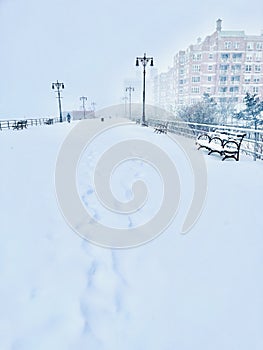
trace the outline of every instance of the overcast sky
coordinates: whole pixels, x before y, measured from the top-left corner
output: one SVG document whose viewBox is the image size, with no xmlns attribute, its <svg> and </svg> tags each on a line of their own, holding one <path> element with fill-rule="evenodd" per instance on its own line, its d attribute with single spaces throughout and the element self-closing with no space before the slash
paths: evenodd
<svg viewBox="0 0 263 350">
<path fill-rule="evenodd" d="M 88 105 L 94 100 L 99 108 L 119 103 L 124 95 L 123 80 L 133 76 L 138 68 L 134 67 L 136 56 L 142 56 L 144 52 L 154 57 L 155 66 L 161 71 L 165 71 L 172 64 L 173 56 L 178 50 L 184 49 L 190 44 L 196 42 L 197 37 L 203 38 L 215 31 L 216 19 L 222 18 L 222 30 L 244 30 L 248 34 L 260 34 L 263 27 L 263 0 L 255 0 L 251 3 L 243 0 L 224 0 L 216 2 L 205 0 L 201 1 L 191 0 L 180 1 L 172 0 L 133 0 L 129 1 L 119 0 L 108 1 L 104 0 L 0 0 L 0 118 L 44 117 L 57 115 L 57 103 L 54 91 L 51 90 L 51 83 L 58 80 L 65 83 L 63 94 L 63 110 L 80 109 L 79 96 L 88 96 Z"/>
</svg>

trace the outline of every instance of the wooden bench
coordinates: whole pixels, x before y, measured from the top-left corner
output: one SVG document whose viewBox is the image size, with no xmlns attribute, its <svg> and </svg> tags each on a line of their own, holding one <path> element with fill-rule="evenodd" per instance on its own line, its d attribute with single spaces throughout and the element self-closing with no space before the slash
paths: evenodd
<svg viewBox="0 0 263 350">
<path fill-rule="evenodd" d="M 198 149 L 203 148 L 207 149 L 209 155 L 212 153 L 219 153 L 223 161 L 228 158 L 233 158 L 238 162 L 239 158 L 240 149 L 242 141 L 246 134 L 244 133 L 238 133 L 223 131 L 222 132 L 218 131 L 215 131 L 211 133 L 205 133 L 198 136 L 196 142 Z"/>
<path fill-rule="evenodd" d="M 156 133 L 160 133 L 158 134 L 162 133 L 167 134 L 168 124 L 168 122 L 164 123 L 165 124 L 161 123 L 160 123 L 155 126 L 154 131 Z"/>
<path fill-rule="evenodd" d="M 53 124 L 53 120 L 54 119 L 50 118 L 48 119 L 44 122 L 45 124 L 49 125 Z"/>
<path fill-rule="evenodd" d="M 17 129 L 16 130 L 27 128 L 27 120 L 19 120 L 21 121 L 16 121 L 14 125 L 13 126 L 13 130 Z"/>
</svg>

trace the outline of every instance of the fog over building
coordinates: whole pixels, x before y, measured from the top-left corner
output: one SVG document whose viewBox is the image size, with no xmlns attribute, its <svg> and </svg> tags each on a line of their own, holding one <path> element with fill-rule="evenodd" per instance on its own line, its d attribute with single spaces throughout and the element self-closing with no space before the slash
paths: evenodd
<svg viewBox="0 0 263 350">
<path fill-rule="evenodd" d="M 205 37 L 205 39 L 198 38 L 196 43 L 191 45 L 185 50 L 181 50 L 174 55 L 173 66 L 165 73 L 160 73 L 155 81 L 155 103 L 168 110 L 180 106 L 194 103 L 202 99 L 203 93 L 209 93 L 218 103 L 232 103 L 236 105 L 242 103 L 244 97 L 247 92 L 257 95 L 263 99 L 263 33 L 256 35 L 246 35 L 244 31 L 222 30 L 222 19 L 216 20 L 216 29 L 214 33 Z"/>
<path fill-rule="evenodd" d="M 143 83 L 143 74 L 142 67 L 136 71 L 135 77 L 125 79 L 123 83 L 123 93 L 127 95 L 128 97 L 128 92 L 126 92 L 126 88 L 130 86 L 134 88 L 134 90 L 132 93 L 132 103 L 142 103 Z M 146 68 L 146 76 L 145 74 L 146 80 L 145 91 L 146 99 L 146 103 L 152 105 L 156 104 L 156 100 L 157 96 L 155 96 L 156 92 L 156 80 L 158 76 L 158 72 L 157 68 L 148 66 Z"/>
</svg>

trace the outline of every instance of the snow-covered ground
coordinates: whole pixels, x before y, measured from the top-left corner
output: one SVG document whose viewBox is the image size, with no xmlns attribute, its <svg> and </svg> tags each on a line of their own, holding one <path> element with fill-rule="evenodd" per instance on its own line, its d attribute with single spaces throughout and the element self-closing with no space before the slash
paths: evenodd
<svg viewBox="0 0 263 350">
<path fill-rule="evenodd" d="M 241 161 L 222 161 L 216 156 L 205 156 L 208 176 L 207 196 L 203 212 L 196 224 L 186 235 L 179 234 L 184 215 L 179 214 L 165 232 L 150 242 L 139 247 L 121 250 L 102 248 L 80 238 L 65 222 L 57 203 L 54 178 L 57 157 L 63 141 L 75 124 L 64 123 L 50 126 L 34 127 L 21 131 L 0 131 L 1 170 L 0 175 L 0 221 L 1 225 L 0 248 L 0 350 L 7 350 L 158 350 L 249 350 L 262 350 L 263 346 L 263 275 L 263 222 L 262 218 L 263 178 L 263 164 L 241 155 Z M 95 153 L 90 151 L 78 169 L 79 191 L 85 190 L 87 183 L 88 161 L 91 169 L 96 159 L 90 156 Z M 130 125 L 130 132 L 142 133 L 152 141 L 167 147 L 168 135 L 155 135 L 151 129 Z M 142 175 L 149 179 L 148 169 L 137 164 Z M 104 216 L 93 198 L 89 198 L 96 208 L 98 216 Z M 158 208 L 154 205 L 147 210 L 155 212 Z M 173 158 L 175 149 L 170 149 Z M 130 170 L 126 174 L 128 180 Z"/>
</svg>

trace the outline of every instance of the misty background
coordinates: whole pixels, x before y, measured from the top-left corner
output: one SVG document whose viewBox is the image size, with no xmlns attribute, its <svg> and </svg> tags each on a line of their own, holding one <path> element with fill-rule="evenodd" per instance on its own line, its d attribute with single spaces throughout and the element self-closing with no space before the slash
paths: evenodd
<svg viewBox="0 0 263 350">
<path fill-rule="evenodd" d="M 91 102 L 96 102 L 96 109 L 121 103 L 124 93 L 124 82 L 143 72 L 141 67 L 135 67 L 136 56 L 143 56 L 144 52 L 154 57 L 154 65 L 159 73 L 167 70 L 168 66 L 172 66 L 175 53 L 186 48 L 196 40 L 214 32 L 216 20 L 222 18 L 222 30 L 245 30 L 246 34 L 260 34 L 263 28 L 262 16 L 263 4 L 261 0 L 255 0 L 252 5 L 242 0 L 214 2 L 207 1 L 197 2 L 190 0 L 182 2 L 169 0 L 158 1 L 154 0 L 113 1 L 99 0 L 94 2 L 82 0 L 47 0 L 43 1 L 27 0 L 0 0 L 0 119 L 47 117 L 58 115 L 56 95 L 51 88 L 51 83 L 59 80 L 65 84 L 62 103 L 63 110 L 81 110 L 80 96 L 88 96 L 87 109 Z"/>
</svg>

